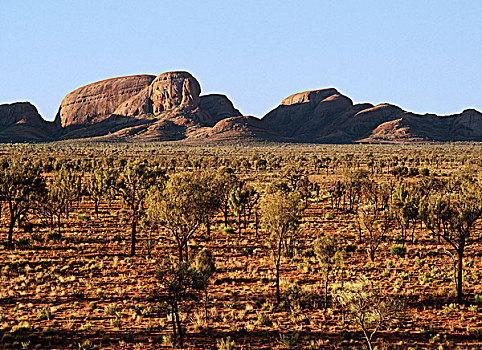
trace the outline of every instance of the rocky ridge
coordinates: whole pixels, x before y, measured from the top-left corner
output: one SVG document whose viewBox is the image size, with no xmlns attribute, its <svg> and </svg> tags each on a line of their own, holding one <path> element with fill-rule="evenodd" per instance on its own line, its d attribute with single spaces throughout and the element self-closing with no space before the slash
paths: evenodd
<svg viewBox="0 0 482 350">
<path fill-rule="evenodd" d="M 104 80 L 81 87 L 68 94 L 62 101 L 54 122 L 45 122 L 34 106 L 27 102 L 0 105 L 0 142 L 42 142 L 68 139 L 146 141 L 173 141 L 197 143 L 222 141 L 232 142 L 261 141 L 331 143 L 368 142 L 379 143 L 449 141 L 482 141 L 482 113 L 472 109 L 451 116 L 439 116 L 432 114 L 420 115 L 408 112 L 392 104 L 354 104 L 351 99 L 332 88 L 308 91 L 294 94 L 281 101 L 280 105 L 260 119 L 250 116 L 243 116 L 226 96 L 219 94 L 201 95 L 201 85 L 189 72 L 178 71 L 162 73 L 158 76 L 148 75 L 137 75 Z"/>
</svg>

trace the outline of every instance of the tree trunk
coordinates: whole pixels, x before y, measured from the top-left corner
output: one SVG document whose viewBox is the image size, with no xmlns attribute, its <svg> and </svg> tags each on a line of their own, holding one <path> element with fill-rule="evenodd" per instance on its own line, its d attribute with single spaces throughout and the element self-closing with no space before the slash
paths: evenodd
<svg viewBox="0 0 482 350">
<path fill-rule="evenodd" d="M 176 342 L 177 333 L 176 331 L 177 327 L 175 317 L 175 308 L 173 304 L 171 307 L 171 310 L 172 323 L 173 335 L 173 347 Z"/>
<path fill-rule="evenodd" d="M 328 289 L 329 277 L 330 269 L 331 268 L 327 267 L 326 276 L 325 276 L 324 297 L 324 314 L 326 317 L 326 311 L 328 304 L 327 305 L 328 297 Z"/>
<path fill-rule="evenodd" d="M 178 243 L 178 252 L 179 262 L 180 264 L 183 260 L 183 245 L 180 243 Z"/>
<path fill-rule="evenodd" d="M 280 304 L 281 299 L 280 294 L 280 263 L 278 262 L 276 265 L 276 296 L 277 304 Z M 277 260 L 279 261 L 279 259 Z"/>
<path fill-rule="evenodd" d="M 94 202 L 96 218 L 98 219 L 99 215 L 99 203 L 97 199 L 95 199 Z"/>
<path fill-rule="evenodd" d="M 464 248 L 465 242 L 460 245 L 457 254 L 458 252 L 457 281 L 457 301 L 460 305 L 461 304 L 463 300 L 463 260 Z"/>
<path fill-rule="evenodd" d="M 281 257 L 282 245 L 283 241 L 280 237 L 278 244 L 278 252 L 276 264 L 276 296 L 277 304 L 279 304 L 281 300 L 280 293 L 280 271 Z"/>
<path fill-rule="evenodd" d="M 205 291 L 205 301 L 204 305 L 205 311 L 205 319 L 207 325 L 208 317 L 208 290 L 206 286 Z"/>
<path fill-rule="evenodd" d="M 179 344 L 180 348 L 183 348 L 184 338 L 184 331 L 182 328 L 181 321 L 180 319 L 178 306 L 176 304 L 176 311 L 175 315 L 177 327 L 179 339 Z"/>
<path fill-rule="evenodd" d="M 59 215 L 57 217 L 57 225 L 59 239 L 61 236 L 61 216 L 59 211 Z"/>
<path fill-rule="evenodd" d="M 206 234 L 209 239 L 211 238 L 211 227 L 210 220 L 209 216 L 206 216 L 205 222 L 206 230 Z"/>
<path fill-rule="evenodd" d="M 8 241 L 11 243 L 13 240 L 13 231 L 16 219 L 14 213 L 10 212 L 10 219 L 8 229 Z"/>
<path fill-rule="evenodd" d="M 135 255 L 136 237 L 137 218 L 135 215 L 134 215 L 131 228 L 131 251 L 130 255 L 133 256 Z"/>
<path fill-rule="evenodd" d="M 225 201 L 223 212 L 224 216 L 224 226 L 227 227 L 228 225 L 228 206 Z"/>
<path fill-rule="evenodd" d="M 241 210 L 239 210 L 238 215 L 238 234 L 240 240 L 241 238 Z"/>
<path fill-rule="evenodd" d="M 185 258 L 186 263 L 188 264 L 189 262 L 189 251 L 188 242 L 186 242 L 184 246 L 185 252 L 184 256 Z"/>
<path fill-rule="evenodd" d="M 244 231 L 247 232 L 247 219 L 246 208 L 243 208 L 244 224 Z"/>
<path fill-rule="evenodd" d="M 257 238 L 258 236 L 258 229 L 259 223 L 258 212 L 259 211 L 255 210 L 255 233 Z"/>
</svg>

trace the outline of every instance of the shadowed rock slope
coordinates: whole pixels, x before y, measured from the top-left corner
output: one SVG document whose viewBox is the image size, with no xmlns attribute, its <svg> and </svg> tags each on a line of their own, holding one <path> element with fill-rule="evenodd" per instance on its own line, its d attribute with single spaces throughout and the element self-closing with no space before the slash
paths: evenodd
<svg viewBox="0 0 482 350">
<path fill-rule="evenodd" d="M 46 122 L 39 114 L 35 106 L 34 106 L 28 102 L 16 102 L 16 103 L 0 105 L 0 142 L 35 142 L 52 140 L 56 138 L 56 128 L 54 124 L 50 122 Z"/>
<path fill-rule="evenodd" d="M 347 97 L 341 94 L 335 89 L 326 89 L 304 92 L 292 95 L 283 100 L 280 105 L 263 117 L 265 124 L 279 135 L 295 142 L 336 143 L 359 142 L 402 142 L 425 141 L 482 141 L 482 114 L 474 109 L 467 110 L 459 114 L 447 116 L 439 116 L 431 114 L 421 115 L 407 112 L 396 106 L 388 104 L 380 104 L 376 106 L 369 104 L 355 104 Z"/>
</svg>

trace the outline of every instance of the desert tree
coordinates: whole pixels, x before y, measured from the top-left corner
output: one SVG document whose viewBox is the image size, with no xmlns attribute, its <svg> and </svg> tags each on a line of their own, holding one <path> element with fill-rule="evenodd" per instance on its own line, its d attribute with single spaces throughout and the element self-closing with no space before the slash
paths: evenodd
<svg viewBox="0 0 482 350">
<path fill-rule="evenodd" d="M 3 162 L 0 167 L 0 201 L 7 203 L 9 218 L 7 240 L 12 243 L 14 226 L 20 219 L 23 216 L 33 209 L 34 205 L 39 201 L 45 191 L 45 181 L 41 173 L 40 168 L 34 166 L 28 161 L 10 159 Z"/>
<path fill-rule="evenodd" d="M 211 238 L 211 222 L 213 218 L 216 214 L 221 208 L 223 203 L 222 194 L 222 186 L 217 180 L 216 176 L 213 172 L 209 171 L 203 172 L 197 172 L 197 180 L 204 193 L 202 197 L 199 199 L 203 201 L 199 208 L 202 212 L 201 214 L 203 218 L 207 238 Z"/>
<path fill-rule="evenodd" d="M 364 182 L 366 179 L 367 174 L 361 171 L 353 171 L 349 170 L 344 172 L 343 177 L 343 186 L 345 190 L 343 194 L 347 197 L 348 203 L 348 212 L 356 212 L 356 208 L 361 198 L 363 192 L 362 191 Z M 345 199 L 342 204 L 345 206 Z"/>
<path fill-rule="evenodd" d="M 365 276 L 361 276 L 354 282 L 348 282 L 342 287 L 336 288 L 333 293 L 333 297 L 347 315 L 350 322 L 362 330 L 368 349 L 374 350 L 373 339 L 375 335 L 380 329 L 393 321 L 395 313 L 399 308 L 394 299 L 387 296 L 380 288 L 376 288 Z"/>
<path fill-rule="evenodd" d="M 121 197 L 125 206 L 129 210 L 130 214 L 131 242 L 131 255 L 135 255 L 137 226 L 141 217 L 144 212 L 144 206 L 147 195 L 152 190 L 157 187 L 162 187 L 165 180 L 165 172 L 159 167 L 155 165 L 150 165 L 145 161 L 128 161 L 120 172 L 115 185 L 115 190 Z"/>
<path fill-rule="evenodd" d="M 334 269 L 343 267 L 343 265 L 346 253 L 340 242 L 333 236 L 323 236 L 317 238 L 314 243 L 314 252 L 320 265 L 323 274 L 324 292 L 324 306 L 325 312 L 328 305 L 328 291 L 330 275 Z"/>
<path fill-rule="evenodd" d="M 331 205 L 332 209 L 336 209 L 338 211 L 340 208 L 341 199 L 342 199 L 345 193 L 345 189 L 344 184 L 339 179 L 332 184 L 328 190 L 328 192 L 330 197 Z"/>
<path fill-rule="evenodd" d="M 419 215 L 420 198 L 417 190 L 403 182 L 400 182 L 395 188 L 390 205 L 390 209 L 401 231 L 401 235 L 400 240 L 403 246 L 405 244 L 407 237 L 408 231 L 411 231 L 411 241 L 414 242 L 414 233 Z"/>
<path fill-rule="evenodd" d="M 280 277 L 281 259 L 283 252 L 283 247 L 287 240 L 295 234 L 299 226 L 301 216 L 302 206 L 301 196 L 297 193 L 287 193 L 280 191 L 274 191 L 266 195 L 263 199 L 261 205 L 261 218 L 262 226 L 268 233 L 267 245 L 270 250 L 272 259 L 275 266 L 276 274 L 276 300 L 279 305 L 281 299 L 280 292 Z"/>
<path fill-rule="evenodd" d="M 59 189 L 64 200 L 64 207 L 63 209 L 67 218 L 68 218 L 74 201 L 78 200 L 80 198 L 82 190 L 82 176 L 78 173 L 71 167 L 63 165 L 59 172 L 55 175 L 56 179 L 55 178 L 56 185 Z"/>
<path fill-rule="evenodd" d="M 361 230 L 364 232 L 365 239 L 368 246 L 367 251 L 371 260 L 374 261 L 376 252 L 381 244 L 385 239 L 387 235 L 393 226 L 394 223 L 393 216 L 389 209 L 384 207 L 378 207 L 374 204 L 358 205 L 358 218 Z"/>
<path fill-rule="evenodd" d="M 420 208 L 420 215 L 425 225 L 431 232 L 444 240 L 455 252 L 457 260 L 456 267 L 456 281 L 457 301 L 462 304 L 463 298 L 463 261 L 466 248 L 471 245 L 482 240 L 482 235 L 479 231 L 473 230 L 475 225 L 482 215 L 482 187 L 479 181 L 473 178 L 462 178 L 454 182 L 450 189 L 445 191 L 432 191 L 425 196 L 422 200 Z"/>
<path fill-rule="evenodd" d="M 224 220 L 224 224 L 227 228 L 228 224 L 228 217 L 230 209 L 229 202 L 231 195 L 232 191 L 237 187 L 240 181 L 231 168 L 222 166 L 217 172 L 215 179 L 216 185 L 219 190 L 219 194 L 221 202 L 221 209 L 223 214 Z"/>
<path fill-rule="evenodd" d="M 189 241 L 197 231 L 199 227 L 205 220 L 206 213 L 204 208 L 206 192 L 202 185 L 203 183 L 200 179 L 202 176 L 200 172 L 185 172 L 170 176 L 164 187 L 160 190 L 152 191 L 149 197 L 147 214 L 151 222 L 165 228 L 168 232 L 168 239 L 172 241 L 177 246 L 179 263 L 189 260 L 188 245 Z"/>
<path fill-rule="evenodd" d="M 243 214 L 245 213 L 247 204 L 249 200 L 250 193 L 250 189 L 249 189 L 244 181 L 240 181 L 237 185 L 231 192 L 229 198 L 229 208 L 237 218 L 238 230 L 239 239 L 241 236 L 241 231 Z"/>
<path fill-rule="evenodd" d="M 101 202 L 106 196 L 110 194 L 110 190 L 114 188 L 116 176 L 115 170 L 111 168 L 102 166 L 99 168 L 97 168 L 92 171 L 87 181 L 86 190 L 89 195 L 92 199 L 94 203 L 94 211 L 97 219 L 99 215 L 99 206 Z"/>
<path fill-rule="evenodd" d="M 57 228 L 56 237 L 61 239 L 61 231 L 62 217 L 65 212 L 67 201 L 67 194 L 63 189 L 60 176 L 61 175 L 57 174 L 46 181 L 47 182 L 46 191 L 44 191 L 42 197 L 36 202 L 35 213 L 44 224 L 49 226 L 53 232 Z"/>
<path fill-rule="evenodd" d="M 289 166 L 281 170 L 280 175 L 280 180 L 274 183 L 273 186 L 275 188 L 286 193 L 291 192 L 295 192 L 299 194 L 304 203 L 305 207 L 308 205 L 308 200 L 311 195 L 311 191 L 312 185 L 309 180 L 304 171 L 299 168 Z"/>
<path fill-rule="evenodd" d="M 193 298 L 204 287 L 202 279 L 198 271 L 195 267 L 191 266 L 185 261 L 177 262 L 167 261 L 162 264 L 160 268 L 156 271 L 156 275 L 158 282 L 163 290 L 167 295 L 167 303 L 169 306 L 169 312 L 171 316 L 173 339 L 173 346 L 178 345 L 183 348 L 186 330 L 182 323 L 181 315 L 180 314 L 183 303 Z"/>
<path fill-rule="evenodd" d="M 195 267 L 198 273 L 200 286 L 204 293 L 204 305 L 205 319 L 207 323 L 208 317 L 208 289 L 212 278 L 216 271 L 215 261 L 211 250 L 204 248 L 195 256 Z"/>
</svg>

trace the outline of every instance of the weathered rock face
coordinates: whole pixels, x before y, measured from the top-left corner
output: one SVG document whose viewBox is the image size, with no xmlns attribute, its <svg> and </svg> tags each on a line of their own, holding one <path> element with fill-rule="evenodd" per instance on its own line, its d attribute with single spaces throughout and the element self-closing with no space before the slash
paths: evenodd
<svg viewBox="0 0 482 350">
<path fill-rule="evenodd" d="M 82 87 L 68 94 L 63 100 L 60 106 L 55 122 L 60 126 L 64 128 L 74 126 L 83 126 L 98 123 L 110 117 L 121 104 L 133 97 L 137 95 L 153 81 L 155 77 L 151 75 L 137 75 L 105 80 Z"/>
<path fill-rule="evenodd" d="M 192 75 L 187 72 L 167 72 L 156 77 L 149 87 L 148 91 L 148 95 L 152 102 L 152 108 L 155 115 L 159 114 L 163 112 L 177 108 L 181 109 L 192 110 L 196 108 L 200 101 L 200 97 L 199 97 L 201 90 L 199 83 Z"/>
<path fill-rule="evenodd" d="M 46 141 L 52 139 L 55 128 L 53 124 L 45 121 L 38 112 L 35 106 L 27 102 L 18 102 L 16 103 L 0 105 L 0 142 Z"/>
<path fill-rule="evenodd" d="M 94 137 L 110 134 L 129 136 L 136 134 L 140 138 L 165 140 L 170 139 L 168 130 L 176 130 L 174 139 L 183 139 L 180 135 L 184 129 L 186 133 L 193 128 L 198 127 L 213 126 L 221 119 L 240 115 L 226 96 L 216 95 L 200 96 L 201 91 L 200 84 L 189 72 L 167 72 L 156 77 L 145 75 L 111 79 L 88 85 L 67 95 L 61 105 L 56 122 L 62 127 L 63 133 L 62 138 L 71 138 Z M 131 131 L 120 132 L 123 127 Z M 151 124 L 156 126 L 146 127 Z"/>
</svg>

